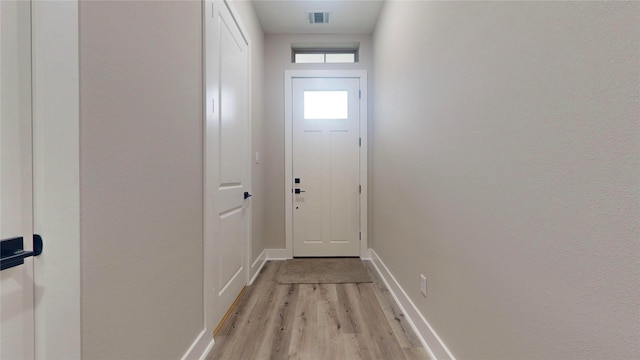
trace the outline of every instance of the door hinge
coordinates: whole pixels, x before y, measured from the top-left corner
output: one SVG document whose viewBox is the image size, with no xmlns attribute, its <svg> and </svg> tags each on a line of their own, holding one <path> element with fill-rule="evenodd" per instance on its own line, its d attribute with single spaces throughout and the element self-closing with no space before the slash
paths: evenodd
<svg viewBox="0 0 640 360">
<path fill-rule="evenodd" d="M 363 145 L 362 144 L 362 139 L 360 136 L 359 141 L 359 146 Z"/>
<path fill-rule="evenodd" d="M 359 232 L 359 239 L 360 241 L 362 237 L 361 236 L 361 232 Z"/>
<path fill-rule="evenodd" d="M 363 186 L 359 185 L 359 193 L 362 193 L 362 187 Z"/>
<path fill-rule="evenodd" d="M 359 99 L 361 99 L 361 90 L 359 90 Z"/>
</svg>

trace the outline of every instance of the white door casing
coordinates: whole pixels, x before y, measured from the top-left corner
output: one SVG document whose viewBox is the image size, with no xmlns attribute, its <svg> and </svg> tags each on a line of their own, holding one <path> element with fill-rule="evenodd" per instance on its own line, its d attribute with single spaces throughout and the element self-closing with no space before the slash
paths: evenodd
<svg viewBox="0 0 640 360">
<path fill-rule="evenodd" d="M 295 189 L 305 190 L 305 180 L 300 176 L 300 183 L 296 184 L 293 179 L 299 175 L 293 173 L 296 161 L 294 157 L 295 128 L 294 123 L 295 112 L 294 97 L 294 82 L 303 79 L 324 79 L 328 81 L 332 79 L 354 79 L 359 81 L 359 91 L 357 130 L 358 128 L 358 155 L 357 168 L 358 180 L 355 188 L 359 204 L 358 216 L 359 220 L 359 241 L 358 251 L 349 256 L 359 256 L 366 259 L 370 258 L 367 236 L 367 193 L 368 189 L 367 178 L 367 72 L 363 70 L 286 70 L 285 75 L 285 221 L 285 239 L 286 247 L 279 257 L 290 258 L 294 256 L 294 231 L 302 231 L 294 228 L 294 215 L 294 211 L 300 210 L 300 204 L 296 210 L 296 196 L 306 204 L 308 200 L 294 193 Z M 347 256 L 345 255 L 335 255 L 328 252 L 318 252 L 312 255 L 302 255 L 296 251 L 295 256 Z M 330 187 L 331 179 L 330 175 L 327 181 Z M 340 245 L 341 241 L 336 241 L 333 245 Z M 345 188 L 346 183 L 338 185 Z M 345 136 L 344 132 L 339 136 Z M 344 160 L 340 164 L 345 165 Z M 329 210 L 331 205 L 327 205 Z"/>
<path fill-rule="evenodd" d="M 207 11 L 211 11 L 206 20 L 205 49 L 205 75 L 206 79 L 205 100 L 206 108 L 205 137 L 205 309 L 207 330 L 213 331 L 237 296 L 248 282 L 249 274 L 248 262 L 250 229 L 250 199 L 244 199 L 244 192 L 251 193 L 250 184 L 249 60 L 248 43 L 226 3 L 217 1 L 204 3 Z"/>
<path fill-rule="evenodd" d="M 35 301 L 36 359 L 81 359 L 80 282 L 80 174 L 79 65 L 79 17 L 77 0 L 54 1 L 32 1 L 33 47 L 33 78 L 34 230 L 43 237 L 44 245 L 43 253 L 35 259 Z"/>
<path fill-rule="evenodd" d="M 20 298 L 32 303 L 32 309 L 23 308 L 30 319 L 23 329 L 32 328 L 25 333 L 14 331 L 17 317 L 12 316 L 10 306 L 1 310 L 0 326 L 4 335 L 14 336 L 9 342 L 0 334 L 1 359 L 28 358 L 80 359 L 80 256 L 79 185 L 79 71 L 78 48 L 78 0 L 52 1 L 28 1 L 20 0 L 16 2 L 0 1 L 0 31 L 2 39 L 0 49 L 1 74 L 0 157 L 0 194 L 0 226 L 3 237 L 17 221 L 22 222 L 25 250 L 32 250 L 32 232 L 43 234 L 46 250 L 36 259 L 27 257 L 23 265 L 3 271 L 0 306 L 7 304 L 5 295 L 18 284 L 12 273 L 29 271 L 31 284 L 12 294 L 13 300 Z M 20 99 L 19 111 L 26 115 L 30 110 L 30 119 L 25 115 L 19 122 L 7 115 L 16 111 L 16 99 Z M 23 23 L 18 33 L 11 30 L 17 19 Z M 21 13 L 18 17 L 10 8 L 15 5 L 20 7 Z M 28 8 L 32 9 L 30 21 L 24 19 Z M 20 191 L 13 182 L 21 177 Z M 20 123 L 20 134 L 15 133 L 15 126 Z M 17 209 L 14 204 L 17 198 L 22 209 Z M 7 284 L 3 280 L 8 277 L 14 282 Z M 22 335 L 23 344 L 15 335 Z"/>
<path fill-rule="evenodd" d="M 23 1 L 1 1 L 0 6 L 0 69 L 0 194 L 0 239 L 23 237 L 24 250 L 33 250 L 33 199 L 31 81 L 31 3 Z M 24 264 L 0 271 L 0 360 L 25 359 L 35 359 L 34 306 L 34 261 L 32 257 L 24 259 Z"/>
<path fill-rule="evenodd" d="M 359 256 L 359 93 L 360 87 L 359 78 L 294 78 L 292 86 L 293 106 L 293 174 L 294 179 L 293 210 L 293 244 L 294 256 Z M 331 110 L 340 112 L 331 114 Z"/>
</svg>

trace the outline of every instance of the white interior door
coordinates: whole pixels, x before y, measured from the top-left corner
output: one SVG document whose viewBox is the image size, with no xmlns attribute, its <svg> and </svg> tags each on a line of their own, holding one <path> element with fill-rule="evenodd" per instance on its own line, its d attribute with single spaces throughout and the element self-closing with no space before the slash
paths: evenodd
<svg viewBox="0 0 640 360">
<path fill-rule="evenodd" d="M 213 245 L 212 257 L 204 261 L 213 263 L 213 297 L 212 320 L 217 325 L 248 281 L 247 253 L 248 249 L 250 199 L 245 199 L 244 192 L 250 193 L 249 148 L 250 150 L 248 91 L 248 45 L 226 4 L 222 2 L 213 2 L 213 31 L 206 41 L 211 41 L 212 53 L 207 56 L 207 109 L 206 170 L 207 194 L 213 195 L 207 205 L 208 229 L 206 233 Z"/>
<path fill-rule="evenodd" d="M 359 256 L 359 213 L 359 150 L 360 82 L 359 78 L 294 78 L 292 82 L 293 162 L 293 255 L 300 257 L 327 256 Z"/>
<path fill-rule="evenodd" d="M 23 237 L 24 250 L 32 250 L 33 219 L 32 156 L 31 82 L 31 5 L 29 1 L 1 0 L 0 5 L 0 181 L 0 239 Z M 34 277 L 33 257 L 25 258 L 23 264 L 0 271 L 0 360 L 25 360 L 34 358 Z M 2 247 L 3 257 L 7 255 L 7 246 Z"/>
</svg>

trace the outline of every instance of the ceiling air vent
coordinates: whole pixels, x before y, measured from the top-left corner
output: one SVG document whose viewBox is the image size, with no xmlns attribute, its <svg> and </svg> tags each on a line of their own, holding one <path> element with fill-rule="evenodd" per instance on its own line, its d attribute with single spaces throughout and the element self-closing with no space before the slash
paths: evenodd
<svg viewBox="0 0 640 360">
<path fill-rule="evenodd" d="M 314 11 L 308 13 L 308 22 L 311 24 L 326 24 L 330 23 L 330 13 L 326 11 Z"/>
</svg>

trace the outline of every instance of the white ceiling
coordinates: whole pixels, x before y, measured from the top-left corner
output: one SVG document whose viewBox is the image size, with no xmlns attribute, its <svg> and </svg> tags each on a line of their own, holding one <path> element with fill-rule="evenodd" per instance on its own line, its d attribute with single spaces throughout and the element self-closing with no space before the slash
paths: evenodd
<svg viewBox="0 0 640 360">
<path fill-rule="evenodd" d="M 384 0 L 344 0 L 340 1 L 326 0 L 253 0 L 254 6 L 265 33 L 312 34 L 368 34 L 372 33 Z M 307 19 L 307 13 L 313 11 L 330 11 L 331 24 L 308 24 Z"/>
</svg>

